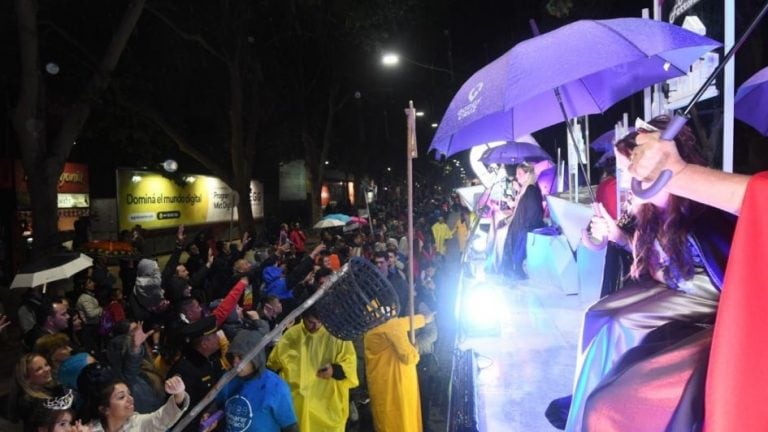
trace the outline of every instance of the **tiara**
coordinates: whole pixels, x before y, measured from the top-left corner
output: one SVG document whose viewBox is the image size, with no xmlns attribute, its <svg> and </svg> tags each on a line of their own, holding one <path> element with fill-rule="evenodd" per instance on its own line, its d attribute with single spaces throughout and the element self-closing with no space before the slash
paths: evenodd
<svg viewBox="0 0 768 432">
<path fill-rule="evenodd" d="M 55 410 L 65 410 L 70 409 L 72 405 L 74 400 L 74 396 L 73 392 L 70 388 L 66 394 L 60 397 L 47 399 L 43 402 L 43 406 L 48 409 Z"/>
</svg>

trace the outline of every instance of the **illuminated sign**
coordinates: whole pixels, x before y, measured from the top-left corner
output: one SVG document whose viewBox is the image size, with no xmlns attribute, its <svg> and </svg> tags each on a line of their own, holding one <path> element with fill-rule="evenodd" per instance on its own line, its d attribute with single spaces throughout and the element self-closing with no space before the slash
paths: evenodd
<svg viewBox="0 0 768 432">
<path fill-rule="evenodd" d="M 119 229 L 129 229 L 138 224 L 147 229 L 173 228 L 181 224 L 194 225 L 229 221 L 238 219 L 236 195 L 222 180 L 214 177 L 198 175 L 180 175 L 178 183 L 157 173 L 131 170 L 117 170 L 117 196 Z M 255 207 L 252 200 L 252 208 L 261 208 L 261 214 L 254 214 L 254 217 L 263 217 L 263 194 L 261 184 L 256 182 L 257 188 L 251 190 L 251 199 L 256 199 L 260 202 Z"/>
<path fill-rule="evenodd" d="M 57 194 L 58 204 L 58 208 L 62 209 L 69 208 L 89 208 L 90 204 L 89 195 L 87 194 L 61 193 Z"/>
<path fill-rule="evenodd" d="M 59 177 L 57 186 L 58 198 L 58 208 L 87 208 L 89 204 L 89 174 L 87 165 L 68 162 L 64 164 L 63 170 Z M 18 209 L 28 209 L 31 207 L 27 181 L 27 176 L 23 169 L 22 164 L 20 160 L 16 160 L 14 172 L 14 184 L 16 192 Z"/>
</svg>

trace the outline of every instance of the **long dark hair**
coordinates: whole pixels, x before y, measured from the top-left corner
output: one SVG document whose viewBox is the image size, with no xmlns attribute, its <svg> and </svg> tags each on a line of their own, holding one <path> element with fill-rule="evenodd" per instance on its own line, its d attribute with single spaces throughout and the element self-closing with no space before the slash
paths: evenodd
<svg viewBox="0 0 768 432">
<path fill-rule="evenodd" d="M 667 209 L 662 209 L 650 203 L 640 204 L 636 209 L 636 228 L 633 240 L 634 259 L 629 275 L 636 279 L 646 272 L 655 275 L 662 267 L 660 256 L 654 245 L 657 240 L 669 260 L 669 265 L 663 268 L 666 282 L 675 286 L 675 281 L 691 279 L 694 273 L 694 263 L 688 245 L 687 236 L 692 226 L 692 222 L 703 209 L 702 205 L 690 200 L 670 194 Z M 686 125 L 674 139 L 678 152 L 685 162 L 698 165 L 706 165 L 706 160 L 693 131 Z M 670 120 L 668 116 L 659 116 L 647 122 L 660 130 L 665 130 Z M 633 145 L 638 132 L 633 132 L 620 140 Z"/>
</svg>

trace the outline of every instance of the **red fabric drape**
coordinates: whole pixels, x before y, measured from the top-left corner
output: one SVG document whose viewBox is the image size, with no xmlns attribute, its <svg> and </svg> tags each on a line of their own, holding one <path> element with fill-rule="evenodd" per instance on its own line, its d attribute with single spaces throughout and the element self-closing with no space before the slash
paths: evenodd
<svg viewBox="0 0 768 432">
<path fill-rule="evenodd" d="M 734 236 L 714 331 L 707 381 L 705 416 L 705 432 L 738 432 L 768 431 L 768 411 L 765 407 L 768 397 L 768 220 L 768 171 L 754 176 L 749 182 Z"/>
</svg>

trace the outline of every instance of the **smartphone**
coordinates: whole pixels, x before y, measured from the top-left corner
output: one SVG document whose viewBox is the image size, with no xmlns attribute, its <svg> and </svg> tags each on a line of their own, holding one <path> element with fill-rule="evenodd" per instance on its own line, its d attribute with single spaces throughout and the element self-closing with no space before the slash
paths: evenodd
<svg viewBox="0 0 768 432">
<path fill-rule="evenodd" d="M 222 418 L 224 414 L 224 410 L 219 410 L 211 414 L 207 419 L 200 421 L 200 432 L 207 430 L 211 426 Z"/>
</svg>

